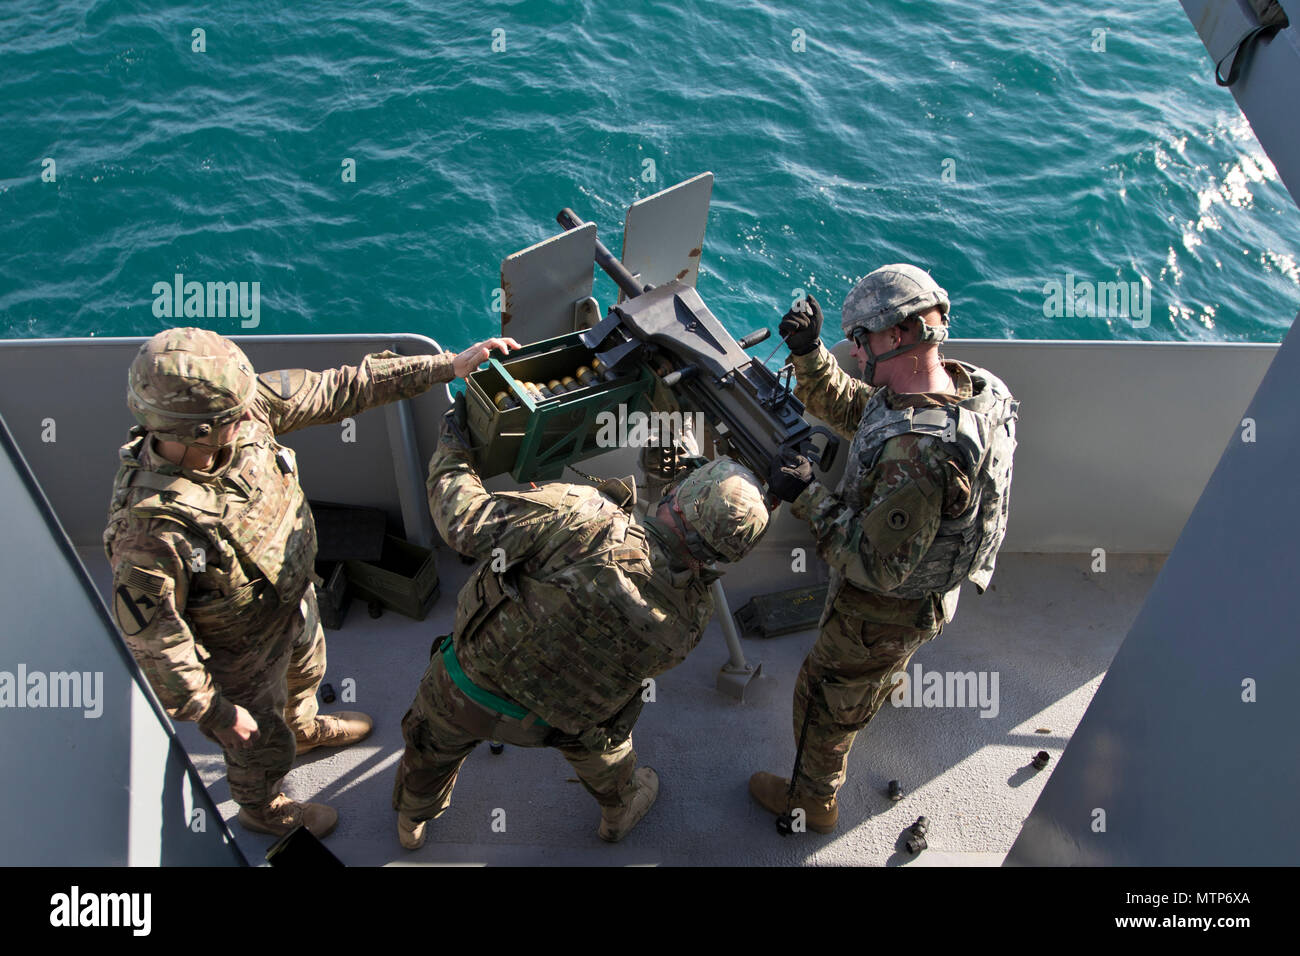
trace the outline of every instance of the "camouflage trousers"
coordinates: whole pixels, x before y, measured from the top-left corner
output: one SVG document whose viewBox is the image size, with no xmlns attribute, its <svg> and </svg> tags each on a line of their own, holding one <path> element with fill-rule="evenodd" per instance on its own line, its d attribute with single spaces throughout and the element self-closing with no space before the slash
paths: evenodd
<svg viewBox="0 0 1300 956">
<path fill-rule="evenodd" d="M 811 698 L 811 710 L 797 787 L 800 791 L 829 801 L 845 781 L 848 756 L 857 733 L 864 728 L 888 698 L 894 686 L 891 676 L 904 670 L 915 651 L 942 631 L 941 620 L 922 619 L 930 627 L 915 627 L 864 620 L 832 608 L 826 613 L 817 641 L 803 663 L 796 682 L 793 712 L 796 747 Z"/>
<path fill-rule="evenodd" d="M 525 727 L 521 720 L 499 714 L 472 701 L 455 685 L 446 669 L 440 652 L 432 657 L 412 705 L 401 722 L 406 747 L 397 769 L 392 808 L 416 820 L 434 819 L 450 807 L 453 788 L 464 759 L 485 739 L 523 747 L 549 746 L 557 749 L 573 768 L 580 782 L 602 807 L 618 808 L 627 797 L 637 759 L 630 735 L 619 743 L 597 728 L 578 737 L 535 724 Z"/>
<path fill-rule="evenodd" d="M 295 734 L 313 730 L 318 708 L 316 693 L 326 670 L 326 649 L 314 588 L 309 586 L 298 607 L 277 616 L 263 632 L 248 641 L 248 649 L 238 652 L 229 647 L 209 647 L 210 658 L 204 664 L 226 699 L 245 708 L 258 723 L 259 733 L 253 745 L 235 751 L 222 747 L 232 799 L 244 807 L 261 807 L 280 792 L 282 779 L 291 769 L 296 756 Z M 216 742 L 216 737 L 205 730 L 205 735 Z"/>
</svg>

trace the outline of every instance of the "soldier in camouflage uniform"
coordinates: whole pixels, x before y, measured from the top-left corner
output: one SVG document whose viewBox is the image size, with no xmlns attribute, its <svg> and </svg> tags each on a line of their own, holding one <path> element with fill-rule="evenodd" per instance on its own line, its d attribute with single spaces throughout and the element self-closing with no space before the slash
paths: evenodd
<svg viewBox="0 0 1300 956">
<path fill-rule="evenodd" d="M 297 369 L 257 374 L 237 345 L 213 332 L 190 328 L 162 331 L 142 346 L 129 371 L 128 404 L 139 423 L 121 452 L 104 542 L 113 570 L 113 607 L 117 625 L 147 679 L 173 719 L 197 721 L 200 730 L 223 747 L 232 797 L 242 807 L 237 818 L 245 828 L 280 835 L 300 823 L 322 837 L 337 823 L 337 812 L 323 804 L 291 802 L 279 789 L 296 756 L 320 746 L 343 746 L 361 739 L 371 731 L 370 717 L 354 712 L 318 716 L 315 695 L 327 664 L 314 587 L 315 527 L 298 479 L 294 453 L 277 442 L 275 436 L 313 425 L 337 422 L 375 406 L 418 395 L 433 385 L 470 373 L 494 349 L 518 347 L 511 339 L 483 342 L 458 355 L 400 357 L 392 353 L 367 355 L 361 365 L 318 373 Z"/>
<path fill-rule="evenodd" d="M 1006 527 L 1017 405 L 1004 384 L 989 372 L 964 363 L 942 360 L 937 347 L 946 337 L 948 297 L 929 275 L 913 265 L 884 266 L 860 280 L 845 300 L 842 325 L 865 380 L 851 379 L 819 341 L 822 313 L 811 296 L 786 315 L 781 324 L 797 377 L 796 393 L 810 411 L 852 442 L 844 477 L 835 493 L 813 480 L 810 466 L 803 458 L 773 466 L 772 487 L 812 529 L 819 552 L 831 568 L 831 584 L 816 643 L 802 665 L 794 695 L 794 727 L 796 743 L 807 717 L 807 733 L 793 801 L 788 798 L 790 780 L 763 771 L 750 778 L 751 795 L 774 814 L 801 807 L 809 829 L 831 833 L 838 818 L 837 791 L 846 779 L 847 758 L 855 736 L 879 710 L 916 649 L 938 635 L 954 614 L 961 582 L 969 578 L 983 593 Z"/>
<path fill-rule="evenodd" d="M 445 812 L 462 762 L 482 739 L 559 749 L 601 808 L 600 838 L 616 843 L 645 815 L 658 793 L 658 778 L 651 768 L 637 768 L 630 732 L 643 704 L 643 681 L 679 664 L 698 643 L 714 611 L 709 586 L 719 575 L 712 562 L 739 561 L 764 533 L 769 518 L 761 486 L 753 474 L 727 457 L 710 462 L 680 481 L 639 524 L 631 514 L 634 495 L 631 479 L 603 482 L 599 488 L 558 483 L 516 493 L 487 493 L 473 467 L 462 427 L 452 415 L 429 466 L 428 486 L 431 510 L 440 533 L 454 549 L 484 561 L 461 591 L 453 633 L 437 641 L 413 704 L 402 721 L 406 748 L 397 772 L 393 801 L 401 845 L 412 850 L 424 844 L 426 821 Z"/>
</svg>

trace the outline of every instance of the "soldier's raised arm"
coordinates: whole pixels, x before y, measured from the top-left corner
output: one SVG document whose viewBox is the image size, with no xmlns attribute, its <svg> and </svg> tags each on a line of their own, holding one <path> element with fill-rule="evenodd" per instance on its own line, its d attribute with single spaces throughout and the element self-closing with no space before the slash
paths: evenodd
<svg viewBox="0 0 1300 956">
<path fill-rule="evenodd" d="M 401 356 L 389 351 L 367 355 L 359 366 L 349 366 L 317 372 L 300 369 L 276 370 L 259 374 L 259 400 L 276 435 L 315 425 L 335 423 L 371 408 L 418 395 L 432 387 L 469 374 L 495 350 L 505 353 L 520 346 L 511 338 L 494 338 L 476 344 L 456 355 L 446 351 L 435 355 Z"/>
<path fill-rule="evenodd" d="M 851 584 L 878 592 L 889 592 L 901 585 L 925 557 L 939 529 L 944 503 L 946 465 L 937 441 L 927 436 L 906 434 L 887 441 L 875 466 L 863 474 L 860 488 L 863 507 L 859 512 L 815 480 L 792 505 L 792 515 L 808 520 L 821 555 L 831 567 L 840 569 Z"/>
<path fill-rule="evenodd" d="M 823 323 L 823 314 L 816 299 L 810 295 L 795 303 L 780 321 L 779 332 L 790 350 L 790 360 L 795 370 L 796 382 L 794 393 L 805 405 L 808 411 L 824 421 L 842 437 L 851 438 L 855 432 L 868 400 L 875 388 L 846 374 L 822 344 L 820 334 Z"/>
<path fill-rule="evenodd" d="M 808 354 L 791 357 L 796 379 L 795 396 L 806 405 L 808 412 L 825 422 L 836 433 L 849 440 L 855 433 L 867 404 L 875 388 L 851 376 L 842 369 L 832 354 L 820 342 L 816 349 Z"/>
<path fill-rule="evenodd" d="M 464 426 L 457 427 L 447 424 L 443 429 L 437 449 L 430 461 L 426 488 L 433 520 L 444 540 L 458 552 L 480 559 L 492 558 L 497 548 L 507 556 L 523 554 L 536 544 L 539 531 L 554 518 L 555 509 L 524 494 L 493 494 L 485 489 L 473 465 L 464 434 Z"/>
<path fill-rule="evenodd" d="M 236 706 L 225 698 L 201 661 L 193 635 L 183 616 L 189 593 L 189 564 L 202 547 L 174 522 L 163 519 L 151 519 L 123 530 L 115 539 L 111 559 L 113 567 L 112 606 L 118 628 L 141 669 L 169 715 L 178 720 L 196 721 L 209 733 L 229 728 L 235 723 Z"/>
</svg>

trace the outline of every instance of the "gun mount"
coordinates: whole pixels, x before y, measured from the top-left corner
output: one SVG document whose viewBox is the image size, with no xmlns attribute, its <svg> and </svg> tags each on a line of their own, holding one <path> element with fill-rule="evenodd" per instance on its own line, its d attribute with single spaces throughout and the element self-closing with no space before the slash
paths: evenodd
<svg viewBox="0 0 1300 956">
<path fill-rule="evenodd" d="M 614 371 L 628 371 L 635 363 L 648 365 L 664 385 L 674 392 L 682 406 L 703 411 L 725 452 L 750 468 L 760 479 L 766 481 L 774 461 L 789 453 L 804 455 L 825 471 L 833 465 L 840 440 L 828 428 L 810 426 L 803 418 L 804 406 L 792 392 L 789 370 L 779 376 L 744 351 L 770 336 L 766 328 L 736 341 L 712 313 L 694 287 L 678 277 L 656 286 L 643 284 L 594 236 L 595 262 L 617 283 L 627 298 L 612 307 L 604 319 L 581 335 L 582 342 Z M 570 208 L 557 214 L 557 221 L 568 231 L 585 225 Z M 812 437 L 819 433 L 826 439 L 819 450 Z"/>
<path fill-rule="evenodd" d="M 596 227 L 566 207 L 556 218 L 566 231 L 507 258 L 502 265 L 503 331 L 531 344 L 470 377 L 468 388 L 469 422 L 482 475 L 510 472 L 518 481 L 557 479 L 564 468 L 609 449 L 597 437 L 597 422 L 616 414 L 621 422 L 629 410 L 654 414 L 697 413 L 715 439 L 717 453 L 736 458 L 766 483 L 774 463 L 789 454 L 803 455 L 827 472 L 833 465 L 840 440 L 829 429 L 806 422 L 803 403 L 793 395 L 791 367 L 775 373 L 745 351 L 771 336 L 766 328 L 735 340 L 694 289 L 712 180 L 708 172 L 634 204 L 628 211 L 623 262 L 596 239 Z M 624 296 L 601 318 L 592 290 L 593 261 L 615 281 Z M 676 472 L 680 456 L 694 452 L 659 434 L 650 442 L 667 451 L 666 472 Z M 597 381 L 573 374 L 586 368 L 601 370 Z"/>
</svg>

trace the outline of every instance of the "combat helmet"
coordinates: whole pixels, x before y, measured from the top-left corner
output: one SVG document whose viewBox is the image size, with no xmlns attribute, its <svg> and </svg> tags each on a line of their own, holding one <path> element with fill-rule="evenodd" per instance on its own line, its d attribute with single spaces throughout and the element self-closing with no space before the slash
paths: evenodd
<svg viewBox="0 0 1300 956">
<path fill-rule="evenodd" d="M 845 336 L 859 345 L 867 353 L 868 363 L 864 372 L 866 381 L 871 383 L 877 363 L 923 345 L 942 342 L 947 338 L 947 318 L 950 306 L 948 295 L 927 272 L 913 265 L 900 263 L 882 266 L 860 279 L 846 297 L 842 308 L 842 325 Z M 882 331 L 938 307 L 943 315 L 943 326 L 921 325 L 919 341 L 878 355 L 872 354 L 866 333 Z"/>
<path fill-rule="evenodd" d="M 747 554 L 763 535 L 767 527 L 769 515 L 760 483 L 751 471 L 729 457 L 720 457 L 697 468 L 680 481 L 676 488 L 676 501 L 690 529 L 685 531 L 688 549 L 701 561 L 737 562 Z"/>
<path fill-rule="evenodd" d="M 157 334 L 142 345 L 129 370 L 127 404 L 140 426 L 161 438 L 189 445 L 223 426 L 240 420 L 257 393 L 257 379 L 251 362 L 236 344 L 217 333 L 197 328 L 173 328 Z"/>
</svg>

